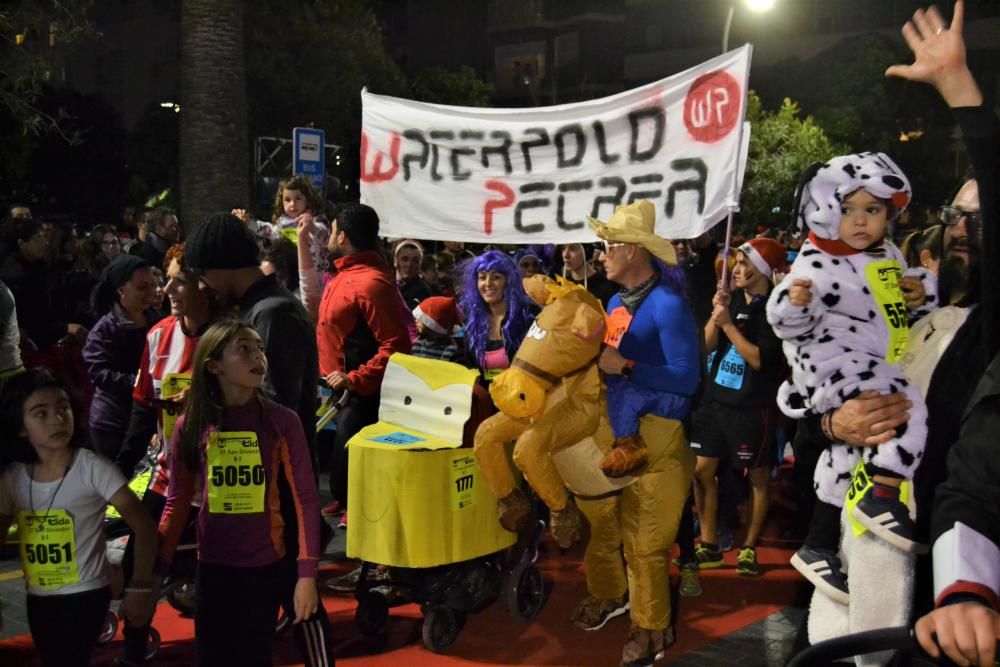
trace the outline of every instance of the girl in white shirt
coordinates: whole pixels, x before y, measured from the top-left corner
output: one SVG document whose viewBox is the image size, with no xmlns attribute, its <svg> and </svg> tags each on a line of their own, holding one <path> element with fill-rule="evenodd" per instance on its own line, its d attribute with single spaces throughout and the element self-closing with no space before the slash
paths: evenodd
<svg viewBox="0 0 1000 667">
<path fill-rule="evenodd" d="M 0 413 L 2 432 L 10 438 L 4 444 L 6 461 L 14 460 L 0 475 L 0 547 L 12 522 L 19 521 L 20 547 L 26 583 L 29 627 L 44 666 L 87 666 L 110 603 L 110 582 L 103 523 L 107 503 L 113 504 L 134 532 L 136 543 L 135 571 L 127 591 L 136 593 L 122 604 L 121 613 L 131 624 L 142 625 L 150 618 L 154 603 L 151 584 L 157 532 L 154 524 L 115 465 L 83 447 L 86 433 L 76 425 L 78 416 L 67 387 L 49 371 L 36 368 L 13 379 L 5 386 Z"/>
</svg>

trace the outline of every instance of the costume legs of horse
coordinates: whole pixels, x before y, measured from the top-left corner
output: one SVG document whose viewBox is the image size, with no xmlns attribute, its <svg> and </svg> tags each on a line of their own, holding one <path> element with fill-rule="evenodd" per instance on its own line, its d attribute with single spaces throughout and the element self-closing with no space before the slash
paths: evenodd
<svg viewBox="0 0 1000 667">
<path fill-rule="evenodd" d="M 663 630 L 670 627 L 671 615 L 669 591 L 669 557 L 673 547 L 682 510 L 693 475 L 695 459 L 679 421 L 647 416 L 640 421 L 640 430 L 649 450 L 649 464 L 635 482 L 615 494 L 596 499 L 577 498 L 578 506 L 590 522 L 591 534 L 585 557 L 588 592 L 597 599 L 619 598 L 627 587 L 630 597 L 630 615 L 634 624 L 648 630 Z M 602 422 L 602 432 L 594 435 L 601 448 L 608 452 L 613 438 L 607 425 Z M 623 547 L 625 560 L 623 564 L 618 545 Z"/>
</svg>

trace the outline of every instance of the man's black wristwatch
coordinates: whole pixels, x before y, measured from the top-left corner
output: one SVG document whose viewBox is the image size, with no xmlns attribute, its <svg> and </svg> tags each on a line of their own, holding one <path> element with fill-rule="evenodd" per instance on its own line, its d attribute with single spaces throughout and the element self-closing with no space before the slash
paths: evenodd
<svg viewBox="0 0 1000 667">
<path fill-rule="evenodd" d="M 626 364 L 621 368 L 620 374 L 627 380 L 631 380 L 633 376 L 633 370 L 632 365 Z"/>
</svg>

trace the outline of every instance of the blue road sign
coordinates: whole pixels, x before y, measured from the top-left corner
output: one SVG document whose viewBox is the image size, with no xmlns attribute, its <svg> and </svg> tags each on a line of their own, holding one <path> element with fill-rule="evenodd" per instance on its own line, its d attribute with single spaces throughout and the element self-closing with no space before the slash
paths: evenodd
<svg viewBox="0 0 1000 667">
<path fill-rule="evenodd" d="M 293 128 L 293 171 L 295 175 L 301 175 L 309 177 L 319 192 L 323 192 L 325 169 L 325 131 L 309 128 Z"/>
</svg>

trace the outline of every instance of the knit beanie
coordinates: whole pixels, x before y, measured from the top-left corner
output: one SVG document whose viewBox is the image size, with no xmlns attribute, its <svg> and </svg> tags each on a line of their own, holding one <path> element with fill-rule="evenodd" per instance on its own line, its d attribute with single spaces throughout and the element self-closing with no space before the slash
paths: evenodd
<svg viewBox="0 0 1000 667">
<path fill-rule="evenodd" d="M 866 152 L 835 157 L 822 165 L 803 188 L 799 213 L 800 223 L 804 221 L 810 231 L 821 239 L 838 240 L 841 217 L 841 204 L 847 196 L 860 189 L 864 189 L 874 197 L 889 201 L 901 212 L 909 203 L 912 193 L 909 182 L 900 168 L 884 153 Z"/>
<path fill-rule="evenodd" d="M 424 299 L 413 311 L 414 319 L 438 334 L 449 335 L 458 321 L 458 309 L 456 299 L 452 297 L 435 296 Z"/>
<path fill-rule="evenodd" d="M 191 232 L 186 241 L 184 251 L 184 265 L 193 270 L 232 270 L 259 266 L 259 248 L 255 239 L 245 223 L 235 216 L 225 213 L 219 213 L 211 216 L 201 223 Z"/>
<path fill-rule="evenodd" d="M 770 279 L 775 271 L 785 267 L 787 259 L 787 251 L 785 246 L 776 240 L 761 237 L 750 239 L 737 249 L 744 254 L 758 271 Z"/>
<path fill-rule="evenodd" d="M 103 270 L 92 294 L 92 306 L 95 312 L 102 315 L 108 312 L 116 301 L 116 295 L 119 289 L 131 280 L 132 276 L 138 271 L 151 266 L 147 261 L 137 256 L 125 254 L 118 254 Z"/>
</svg>

